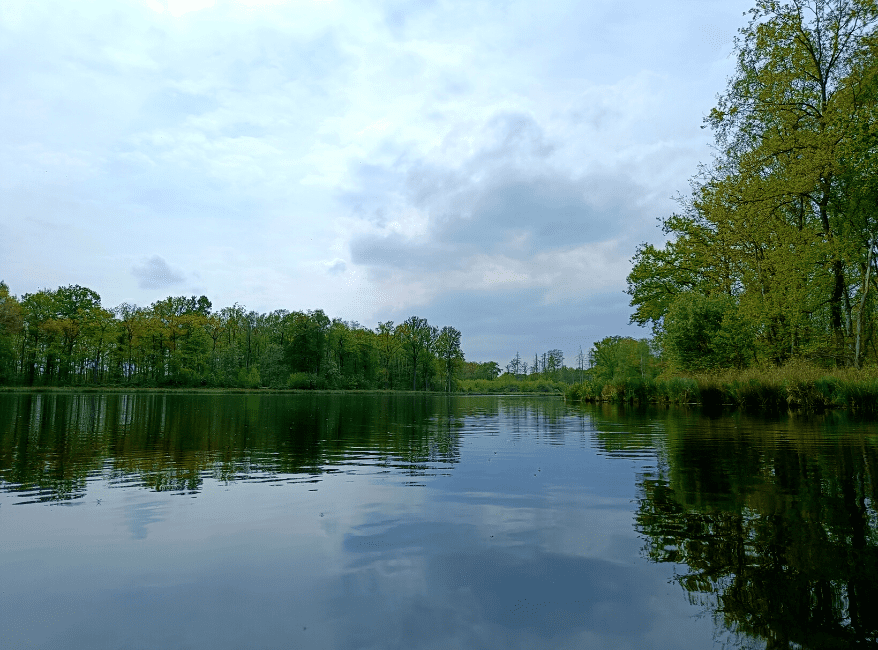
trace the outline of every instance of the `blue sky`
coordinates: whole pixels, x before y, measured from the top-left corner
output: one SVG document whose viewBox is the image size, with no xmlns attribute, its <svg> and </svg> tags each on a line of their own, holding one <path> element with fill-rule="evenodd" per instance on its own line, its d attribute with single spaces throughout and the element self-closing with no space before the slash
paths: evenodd
<svg viewBox="0 0 878 650">
<path fill-rule="evenodd" d="M 734 0 L 591 2 L 391 0 L 257 2 L 196 0 L 2 1 L 0 11 L 0 276 L 16 295 L 68 284 L 86 285 L 101 294 L 105 308 L 128 302 L 144 305 L 171 295 L 206 294 L 217 308 L 238 303 L 256 311 L 316 309 L 369 326 L 414 315 L 461 329 L 467 359 L 500 361 L 560 347 L 569 358 L 608 334 L 648 335 L 630 324 L 625 279 L 637 243 L 663 241 L 656 220 L 674 211 L 673 195 L 685 192 L 699 162 L 709 162 L 711 133 L 700 126 L 733 69 L 732 39 L 751 4 Z"/>
</svg>

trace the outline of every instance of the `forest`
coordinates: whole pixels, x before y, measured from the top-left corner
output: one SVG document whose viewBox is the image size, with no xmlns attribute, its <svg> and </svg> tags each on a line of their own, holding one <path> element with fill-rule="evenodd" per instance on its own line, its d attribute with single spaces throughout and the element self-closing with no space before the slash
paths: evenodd
<svg viewBox="0 0 878 650">
<path fill-rule="evenodd" d="M 207 296 L 172 296 L 143 308 L 125 303 L 111 309 L 103 308 L 98 292 L 75 284 L 15 297 L 5 283 L 0 281 L 0 386 L 109 386 L 181 388 L 366 389 L 485 392 L 559 392 L 576 372 L 563 366 L 563 353 L 558 349 L 535 355 L 532 363 L 523 362 L 517 353 L 504 372 L 497 362 L 466 362 L 461 346 L 461 332 L 452 326 L 437 327 L 414 315 L 398 325 L 381 321 L 374 330 L 353 322 L 327 316 L 322 310 L 255 312 L 236 304 L 215 311 Z"/>
<path fill-rule="evenodd" d="M 463 360 L 459 331 L 449 326 L 438 328 L 415 316 L 398 325 L 386 321 L 373 330 L 337 318 L 331 319 L 321 310 L 256 313 L 237 304 L 214 311 L 207 296 L 169 297 L 144 307 L 124 303 L 112 309 L 105 309 L 97 292 L 76 284 L 14 297 L 5 283 L 0 283 L 0 384 L 34 386 L 119 385 L 141 387 L 211 387 L 321 389 L 383 388 L 392 389 L 452 390 Z"/>
</svg>

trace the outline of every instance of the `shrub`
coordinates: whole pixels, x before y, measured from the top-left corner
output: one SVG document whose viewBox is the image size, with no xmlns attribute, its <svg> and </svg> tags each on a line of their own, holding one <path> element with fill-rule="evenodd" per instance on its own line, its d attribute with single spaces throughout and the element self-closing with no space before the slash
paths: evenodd
<svg viewBox="0 0 878 650">
<path fill-rule="evenodd" d="M 315 377 L 312 373 L 294 372 L 288 377 L 287 384 L 288 388 L 295 389 L 311 389 L 315 387 L 314 382 Z"/>
</svg>

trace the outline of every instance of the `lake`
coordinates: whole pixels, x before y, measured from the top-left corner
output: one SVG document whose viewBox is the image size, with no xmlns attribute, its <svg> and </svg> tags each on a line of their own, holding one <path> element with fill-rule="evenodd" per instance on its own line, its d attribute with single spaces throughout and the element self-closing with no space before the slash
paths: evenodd
<svg viewBox="0 0 878 650">
<path fill-rule="evenodd" d="M 364 394 L 2 393 L 0 405 L 0 646 L 17 649 L 474 648 L 845 648 L 876 645 L 878 628 L 878 427 L 839 411 L 822 415 L 765 417 L 675 409 L 569 405 L 557 398 Z"/>
</svg>

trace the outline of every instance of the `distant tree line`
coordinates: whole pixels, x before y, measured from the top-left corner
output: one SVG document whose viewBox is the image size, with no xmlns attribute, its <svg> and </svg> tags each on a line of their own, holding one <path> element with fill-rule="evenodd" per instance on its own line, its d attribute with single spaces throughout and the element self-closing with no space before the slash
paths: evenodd
<svg viewBox="0 0 878 650">
<path fill-rule="evenodd" d="M 522 358 L 518 351 L 515 356 L 505 367 L 505 373 L 511 377 L 522 379 L 549 379 L 569 383 L 573 378 L 571 374 L 572 369 L 564 366 L 564 353 L 559 349 L 554 349 L 541 353 L 535 353 L 533 359 L 529 361 Z"/>
<path fill-rule="evenodd" d="M 142 308 L 126 303 L 107 310 L 96 292 L 76 284 L 14 297 L 6 284 L 0 281 L 0 385 L 51 386 L 115 385 L 153 387 L 258 387 L 312 389 L 354 389 L 455 390 L 465 364 L 460 332 L 452 326 L 439 328 L 414 315 L 402 323 L 382 322 L 373 330 L 356 323 L 328 317 L 322 310 L 255 312 L 237 304 L 214 311 L 208 297 L 169 297 Z"/>
</svg>

